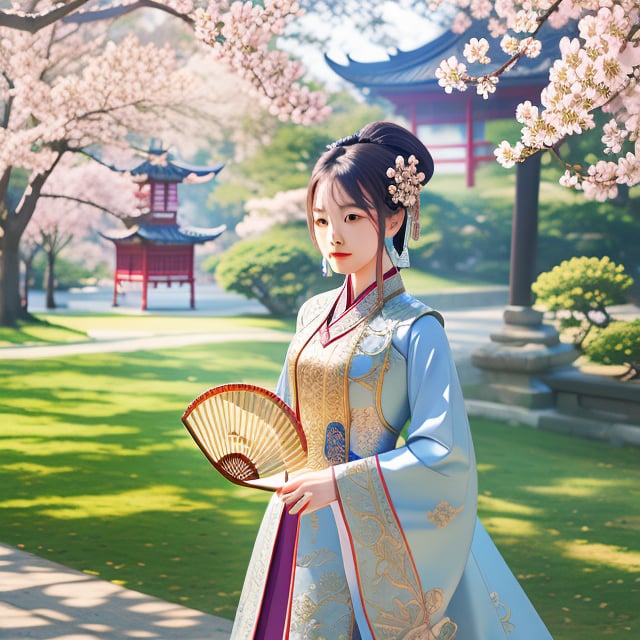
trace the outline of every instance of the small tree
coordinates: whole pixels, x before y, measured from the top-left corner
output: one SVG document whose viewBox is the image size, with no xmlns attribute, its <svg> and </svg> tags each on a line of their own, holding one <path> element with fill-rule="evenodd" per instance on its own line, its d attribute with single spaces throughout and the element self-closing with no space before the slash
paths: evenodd
<svg viewBox="0 0 640 640">
<path fill-rule="evenodd" d="M 23 290 L 21 296 L 21 305 L 26 312 L 28 306 L 29 292 L 33 270 L 34 259 L 42 247 L 38 242 L 37 233 L 33 232 L 34 226 L 28 226 L 22 237 L 20 245 L 20 256 L 24 266 L 24 275 Z"/>
<path fill-rule="evenodd" d="M 623 380 L 640 379 L 640 318 L 629 322 L 623 321 L 611 322 L 609 326 L 594 333 L 584 344 L 584 352 L 592 362 L 608 365 L 622 365 L 627 367 L 627 371 L 621 376 Z"/>
<path fill-rule="evenodd" d="M 550 311 L 555 312 L 562 329 L 575 329 L 573 342 L 578 348 L 582 348 L 582 344 L 593 325 L 602 328 L 607 326 L 611 319 L 607 306 L 623 303 L 625 299 L 624 293 L 633 283 L 633 279 L 625 273 L 623 265 L 617 265 L 607 257 L 600 258 L 583 256 L 564 261 L 550 271 L 540 274 L 531 287 L 536 296 L 536 302 Z"/>
<path fill-rule="evenodd" d="M 87 235 L 99 212 L 108 211 L 118 217 L 124 217 L 135 208 L 134 186 L 129 177 L 113 171 L 95 162 L 74 160 L 74 156 L 66 155 L 56 166 L 41 193 L 33 214 L 23 234 L 22 251 L 26 270 L 32 265 L 26 262 L 28 255 L 25 250 L 31 242 L 46 254 L 45 286 L 46 292 L 46 309 L 56 309 L 55 297 L 56 279 L 55 271 L 58 255 L 74 241 Z M 26 289 L 23 305 L 28 306 Z"/>
<path fill-rule="evenodd" d="M 256 299 L 273 314 L 279 316 L 294 316 L 302 302 L 308 297 L 321 289 L 322 278 L 318 253 L 304 240 L 298 239 L 290 227 L 283 227 L 273 230 L 263 236 L 240 241 L 223 254 L 218 263 L 216 270 L 216 278 L 224 289 L 237 292 L 251 299 Z"/>
</svg>

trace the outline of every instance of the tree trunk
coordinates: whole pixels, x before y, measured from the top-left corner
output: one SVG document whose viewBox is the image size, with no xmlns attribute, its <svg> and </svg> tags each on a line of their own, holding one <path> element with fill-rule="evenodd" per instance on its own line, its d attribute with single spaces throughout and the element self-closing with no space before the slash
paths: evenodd
<svg viewBox="0 0 640 640">
<path fill-rule="evenodd" d="M 55 252 L 52 251 L 47 253 L 47 263 L 45 281 L 46 279 L 46 309 L 55 309 L 56 307 L 54 296 L 55 288 L 55 262 L 56 256 Z"/>
<path fill-rule="evenodd" d="M 21 301 L 21 305 L 24 310 L 28 312 L 29 281 L 32 269 L 33 257 L 23 260 L 25 267 L 24 281 Z"/>
<path fill-rule="evenodd" d="M 16 234 L 11 228 L 7 227 L 4 235 L 0 240 L 0 326 L 15 327 L 19 318 L 23 316 L 20 301 L 19 283 L 20 279 L 20 264 L 19 243 L 20 233 Z"/>
</svg>

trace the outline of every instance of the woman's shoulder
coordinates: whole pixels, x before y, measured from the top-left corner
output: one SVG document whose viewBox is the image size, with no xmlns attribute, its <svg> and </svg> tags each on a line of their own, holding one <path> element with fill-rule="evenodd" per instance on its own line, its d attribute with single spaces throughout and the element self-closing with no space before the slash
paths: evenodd
<svg viewBox="0 0 640 640">
<path fill-rule="evenodd" d="M 411 325 L 420 318 L 427 316 L 431 316 L 444 328 L 444 320 L 442 315 L 438 311 L 407 293 L 404 292 L 390 299 L 384 306 L 383 311 L 385 318 L 396 320 L 399 325 Z"/>
</svg>

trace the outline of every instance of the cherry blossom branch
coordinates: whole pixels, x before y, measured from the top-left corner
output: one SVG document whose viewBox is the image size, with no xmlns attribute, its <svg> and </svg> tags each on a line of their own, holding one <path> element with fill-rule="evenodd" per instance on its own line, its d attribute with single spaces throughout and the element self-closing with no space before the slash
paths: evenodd
<svg viewBox="0 0 640 640">
<path fill-rule="evenodd" d="M 245 79 L 261 94 L 266 98 L 270 112 L 283 120 L 289 119 L 295 123 L 304 124 L 322 120 L 330 112 L 323 93 L 311 91 L 299 82 L 305 71 L 300 63 L 292 60 L 282 51 L 273 50 L 271 46 L 274 38 L 282 34 L 286 23 L 301 13 L 299 4 L 293 0 L 264 0 L 264 6 L 247 2 L 220 0 L 211 0 L 207 10 L 198 9 L 195 13 L 195 36 L 209 46 L 216 57 L 227 65 L 231 70 Z"/>
<path fill-rule="evenodd" d="M 1 125 L 3 129 L 6 129 L 8 125 L 11 111 L 11 107 L 14 99 L 13 91 L 15 88 L 14 84 L 10 77 L 7 75 L 6 71 L 3 71 L 2 76 L 5 80 L 7 84 L 9 91 L 9 96 L 4 102 L 3 116 Z"/>
<path fill-rule="evenodd" d="M 19 225 L 23 231 L 30 219 L 37 205 L 43 187 L 49 177 L 61 159 L 64 154 L 60 153 L 55 156 L 47 170 L 36 173 L 30 179 L 28 188 L 24 191 L 19 203 L 15 210 L 16 216 L 20 221 Z"/>
<path fill-rule="evenodd" d="M 0 26 L 23 31 L 33 34 L 40 30 L 57 22 L 72 13 L 85 4 L 89 0 L 70 0 L 68 3 L 56 5 L 51 9 L 35 13 L 29 13 L 12 10 L 0 10 Z"/>
<path fill-rule="evenodd" d="M 105 206 L 79 197 L 61 194 L 45 193 L 41 193 L 39 198 L 56 199 L 62 199 L 92 207 L 102 212 L 110 214 L 119 219 L 125 218 L 129 216 L 129 214 L 114 211 Z"/>
<path fill-rule="evenodd" d="M 54 8 L 37 12 L 27 12 L 12 10 L 0 10 L 0 26 L 23 31 L 33 34 L 61 20 L 80 24 L 117 18 L 142 8 L 150 8 L 160 10 L 180 19 L 192 27 L 194 22 L 192 16 L 160 1 L 150 0 L 138 0 L 134 2 L 115 5 L 101 9 L 85 11 L 77 11 L 89 0 L 71 0 L 64 4 L 56 5 Z"/>
<path fill-rule="evenodd" d="M 183 21 L 190 26 L 194 26 L 194 19 L 192 15 L 178 10 L 167 4 L 153 0 L 137 0 L 134 2 L 120 4 L 102 9 L 80 12 L 68 17 L 66 21 L 81 24 L 91 22 L 118 18 L 142 8 L 148 8 L 160 10 L 173 16 Z"/>
<path fill-rule="evenodd" d="M 442 62 L 436 72 L 439 83 L 447 93 L 466 90 L 468 85 L 476 85 L 477 93 L 487 99 L 496 89 L 500 76 L 525 56 L 535 58 L 540 54 L 542 43 L 535 38 L 543 24 L 547 22 L 554 28 L 564 27 L 571 20 L 577 24 L 576 36 L 560 38 L 559 55 L 549 70 L 549 83 L 540 94 L 540 107 L 528 101 L 521 103 L 516 110 L 516 120 L 522 124 L 521 139 L 514 145 L 504 140 L 494 152 L 499 163 L 505 167 L 510 167 L 536 153 L 557 148 L 568 136 L 579 135 L 596 127 L 594 111 L 611 114 L 611 119 L 603 126 L 601 139 L 605 155 L 619 155 L 615 162 L 602 160 L 587 165 L 586 172 L 577 165 L 563 163 L 565 171 L 560 184 L 584 191 L 586 197 L 601 200 L 616 197 L 619 183 L 632 186 L 640 183 L 640 44 L 637 39 L 640 20 L 640 6 L 637 0 L 614 0 L 604 3 L 593 0 L 505 0 L 493 4 L 483 0 L 449 0 L 463 10 L 455 19 L 452 30 L 461 34 L 472 23 L 467 13 L 477 20 L 487 20 L 487 30 L 495 40 L 501 36 L 500 46 L 510 57 L 508 61 L 485 75 L 469 76 L 466 65 L 453 56 Z M 463 55 L 469 63 L 490 64 L 490 45 L 486 38 L 471 38 L 464 47 Z M 625 151 L 632 142 L 634 152 Z"/>
</svg>

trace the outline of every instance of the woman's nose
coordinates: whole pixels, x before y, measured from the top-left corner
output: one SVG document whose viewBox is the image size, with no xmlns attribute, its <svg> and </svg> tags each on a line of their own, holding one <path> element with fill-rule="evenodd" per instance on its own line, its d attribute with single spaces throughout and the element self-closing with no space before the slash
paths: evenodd
<svg viewBox="0 0 640 640">
<path fill-rule="evenodd" d="M 342 244 L 342 237 L 339 228 L 335 225 L 332 224 L 330 227 L 330 241 L 332 245 Z"/>
</svg>

